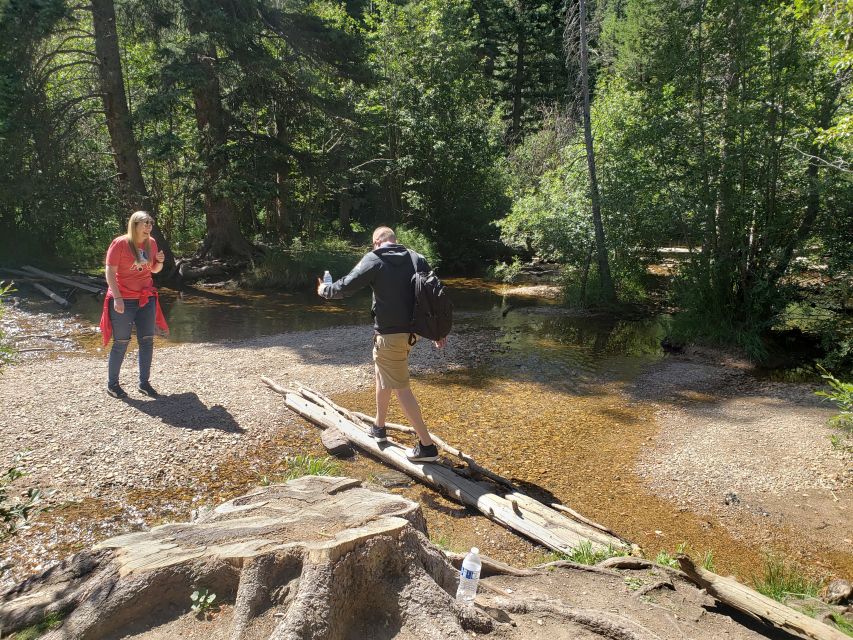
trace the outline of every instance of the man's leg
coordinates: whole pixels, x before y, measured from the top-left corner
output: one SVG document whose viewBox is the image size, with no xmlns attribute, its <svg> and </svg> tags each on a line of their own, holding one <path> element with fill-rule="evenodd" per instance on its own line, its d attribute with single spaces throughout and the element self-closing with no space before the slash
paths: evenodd
<svg viewBox="0 0 853 640">
<path fill-rule="evenodd" d="M 415 430 L 422 445 L 434 445 L 423 419 L 419 404 L 410 387 L 405 388 L 396 389 L 395 392 L 402 408 L 409 422 Z"/>
<path fill-rule="evenodd" d="M 391 397 L 391 389 L 383 389 L 379 375 L 377 371 L 375 371 L 375 382 L 376 390 L 375 394 L 376 400 L 376 419 L 375 423 L 377 427 L 384 428 Z"/>
</svg>

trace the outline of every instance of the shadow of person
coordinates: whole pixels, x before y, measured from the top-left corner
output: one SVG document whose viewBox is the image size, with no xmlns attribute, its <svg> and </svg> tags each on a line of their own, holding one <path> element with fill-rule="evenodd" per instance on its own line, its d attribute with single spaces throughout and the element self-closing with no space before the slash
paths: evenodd
<svg viewBox="0 0 853 640">
<path fill-rule="evenodd" d="M 180 428 L 196 430 L 217 429 L 231 433 L 240 433 L 244 432 L 232 415 L 221 405 L 206 406 L 195 393 L 188 392 L 179 394 L 163 395 L 154 400 L 139 400 L 132 398 L 124 399 L 127 404 L 150 416 L 160 418 L 164 423 Z"/>
</svg>

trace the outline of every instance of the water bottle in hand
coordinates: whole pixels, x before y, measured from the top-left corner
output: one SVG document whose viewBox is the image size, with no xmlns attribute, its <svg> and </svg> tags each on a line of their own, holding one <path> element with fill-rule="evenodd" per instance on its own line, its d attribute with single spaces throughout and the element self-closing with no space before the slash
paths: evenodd
<svg viewBox="0 0 853 640">
<path fill-rule="evenodd" d="M 474 547 L 466 556 L 461 567 L 459 584 L 456 595 L 456 600 L 465 604 L 472 604 L 476 595 L 481 569 L 481 562 L 478 548 Z"/>
<path fill-rule="evenodd" d="M 323 283 L 329 285 L 327 284 L 332 284 L 333 280 L 329 270 L 325 270 L 323 278 Z"/>
</svg>

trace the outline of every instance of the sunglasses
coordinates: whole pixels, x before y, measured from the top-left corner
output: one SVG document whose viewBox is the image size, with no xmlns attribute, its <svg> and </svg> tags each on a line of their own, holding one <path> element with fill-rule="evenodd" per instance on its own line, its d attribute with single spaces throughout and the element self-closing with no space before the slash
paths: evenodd
<svg viewBox="0 0 853 640">
<path fill-rule="evenodd" d="M 146 220 L 137 222 L 137 224 L 140 224 L 148 226 L 153 226 L 154 223 L 153 220 L 149 219 L 150 220 Z"/>
</svg>

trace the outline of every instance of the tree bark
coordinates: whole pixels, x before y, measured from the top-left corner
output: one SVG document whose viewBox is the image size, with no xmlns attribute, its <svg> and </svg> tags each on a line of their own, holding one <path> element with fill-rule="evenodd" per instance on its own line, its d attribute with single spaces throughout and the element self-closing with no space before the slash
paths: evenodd
<svg viewBox="0 0 853 640">
<path fill-rule="evenodd" d="M 515 69 L 513 81 L 513 91 L 510 140 L 517 142 L 521 135 L 521 119 L 523 108 L 523 90 L 525 71 L 526 38 L 525 25 L 525 9 L 524 2 L 519 2 L 516 15 L 516 52 Z"/>
<path fill-rule="evenodd" d="M 156 222 L 156 214 L 143 177 L 137 142 L 133 130 L 125 89 L 119 49 L 115 9 L 113 0 L 92 0 L 91 6 L 99 77 L 107 125 L 122 196 L 129 210 L 147 210 Z M 171 273 L 176 263 L 169 244 L 156 223 L 151 233 L 158 246 L 166 255 L 163 274 Z"/>
<path fill-rule="evenodd" d="M 579 44 L 581 84 L 583 99 L 583 112 L 584 134 L 590 186 L 590 193 L 592 208 L 592 215 L 595 232 L 597 257 L 602 299 L 606 302 L 611 303 L 616 301 L 616 295 L 611 275 L 604 228 L 601 214 L 600 193 L 597 178 L 595 156 L 591 126 L 588 56 L 588 41 L 586 7 L 586 0 L 579 0 L 579 20 L 580 40 Z"/>
<path fill-rule="evenodd" d="M 220 183 L 224 180 L 228 166 L 226 151 L 228 128 L 226 114 L 222 106 L 219 80 L 216 69 L 217 56 L 215 48 L 211 43 L 194 51 L 197 79 L 192 88 L 197 126 L 200 134 L 203 160 L 205 164 L 204 204 L 207 232 L 199 254 L 206 257 L 223 258 L 234 256 L 242 258 L 252 255 L 252 247 L 243 235 L 238 224 L 237 209 L 232 199 L 220 191 Z M 199 37 L 203 35 L 196 21 L 188 20 L 188 30 L 192 36 Z"/>
</svg>

